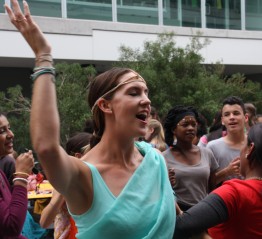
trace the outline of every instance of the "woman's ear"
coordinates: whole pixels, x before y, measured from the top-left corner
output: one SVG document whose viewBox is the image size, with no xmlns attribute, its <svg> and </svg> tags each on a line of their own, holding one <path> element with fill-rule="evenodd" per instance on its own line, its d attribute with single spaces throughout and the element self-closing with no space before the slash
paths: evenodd
<svg viewBox="0 0 262 239">
<path fill-rule="evenodd" d="M 246 152 L 246 158 L 247 158 L 251 157 L 249 156 L 252 155 L 253 151 L 254 153 L 255 147 L 255 146 L 253 142 L 248 146 L 247 154 Z"/>
<path fill-rule="evenodd" d="M 110 102 L 102 98 L 97 102 L 97 106 L 105 113 L 112 113 L 112 110 Z"/>
<path fill-rule="evenodd" d="M 80 159 L 82 156 L 82 154 L 80 153 L 75 153 L 74 155 L 75 157 Z"/>
<path fill-rule="evenodd" d="M 245 114 L 244 115 L 245 119 L 245 123 L 247 123 L 249 121 L 249 117 L 247 113 Z"/>
</svg>

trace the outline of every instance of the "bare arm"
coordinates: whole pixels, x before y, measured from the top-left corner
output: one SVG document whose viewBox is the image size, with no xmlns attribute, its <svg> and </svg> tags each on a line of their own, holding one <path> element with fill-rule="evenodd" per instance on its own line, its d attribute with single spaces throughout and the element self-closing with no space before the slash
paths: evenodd
<svg viewBox="0 0 262 239">
<path fill-rule="evenodd" d="M 44 169 L 50 181 L 59 192 L 65 194 L 72 185 L 77 179 L 79 167 L 75 160 L 70 160 L 69 157 L 60 146 L 60 128 L 59 117 L 57 107 L 56 92 L 55 85 L 53 82 L 54 76 L 50 74 L 41 74 L 35 81 L 33 88 L 32 105 L 30 123 L 30 132 L 33 146 Z M 24 13 L 21 10 L 17 1 L 18 0 L 11 0 L 13 10 L 5 4 L 6 10 L 12 23 L 21 33 L 33 51 L 37 59 L 44 55 L 51 54 L 51 47 L 36 23 L 32 20 L 27 2 L 23 1 Z M 52 67 L 52 62 L 46 61 L 37 61 L 37 67 Z"/>
<path fill-rule="evenodd" d="M 52 198 L 48 205 L 45 207 L 41 214 L 40 223 L 41 227 L 46 228 L 48 228 L 53 222 L 57 214 L 62 206 L 65 202 L 65 201 L 62 195 L 55 190 L 54 189 Z"/>
</svg>

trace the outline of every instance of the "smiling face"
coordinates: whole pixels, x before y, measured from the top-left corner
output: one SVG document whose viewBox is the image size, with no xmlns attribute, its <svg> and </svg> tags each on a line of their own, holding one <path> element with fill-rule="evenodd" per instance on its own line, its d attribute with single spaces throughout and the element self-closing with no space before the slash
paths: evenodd
<svg viewBox="0 0 262 239">
<path fill-rule="evenodd" d="M 148 89 L 145 83 L 141 78 L 137 78 L 137 80 L 133 80 L 128 83 L 124 84 L 116 90 L 112 99 L 108 102 L 108 106 L 112 112 L 110 117 L 113 117 L 116 129 L 126 134 L 131 134 L 132 137 L 137 137 L 144 136 L 147 131 L 147 124 L 150 113 L 150 101 L 148 97 Z M 120 84 L 127 81 L 128 82 L 130 78 L 137 76 L 134 72 L 129 72 L 121 77 L 119 81 Z"/>
<path fill-rule="evenodd" d="M 14 135 L 10 128 L 9 122 L 8 122 L 7 118 L 3 115 L 1 115 L 0 118 L 0 157 L 5 156 L 12 153 L 13 151 L 13 141 Z"/>
<path fill-rule="evenodd" d="M 222 122 L 225 126 L 227 129 L 227 133 L 234 132 L 244 131 L 245 123 L 246 123 L 248 119 L 247 115 L 245 115 L 241 106 L 237 104 L 232 104 L 234 105 L 225 104 L 222 110 Z"/>
<path fill-rule="evenodd" d="M 197 122 L 194 116 L 185 116 L 182 120 L 181 119 L 174 130 L 174 134 L 178 141 L 181 141 L 188 142 L 192 143 L 196 135 L 197 131 Z"/>
</svg>

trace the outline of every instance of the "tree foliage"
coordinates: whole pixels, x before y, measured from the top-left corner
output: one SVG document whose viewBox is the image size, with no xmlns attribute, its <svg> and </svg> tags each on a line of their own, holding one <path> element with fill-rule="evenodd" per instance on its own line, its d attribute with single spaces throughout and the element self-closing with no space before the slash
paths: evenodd
<svg viewBox="0 0 262 239">
<path fill-rule="evenodd" d="M 84 68 L 79 65 L 81 64 L 69 64 L 64 63 L 55 65 L 57 74 L 56 83 L 57 99 L 61 125 L 61 143 L 63 146 L 72 133 L 83 130 L 84 126 L 85 120 L 90 117 L 90 110 L 87 105 L 86 98 L 87 88 L 90 80 L 96 73 L 95 69 L 92 66 Z M 8 119 L 15 135 L 15 148 L 19 153 L 26 147 L 31 148 L 29 128 L 29 120 L 30 116 L 31 100 L 23 96 L 22 92 L 22 88 L 20 85 L 8 88 L 6 93 L 4 92 L 0 92 L 0 111 L 7 113 Z"/>
<path fill-rule="evenodd" d="M 229 77 L 223 75 L 224 66 L 218 63 L 207 66 L 202 65 L 204 60 L 199 51 L 209 44 L 209 39 L 202 38 L 200 34 L 192 38 L 189 44 L 184 48 L 176 46 L 175 37 L 174 33 L 167 33 L 159 35 L 156 41 L 146 41 L 142 50 L 122 46 L 120 50 L 121 56 L 118 65 L 132 68 L 141 74 L 147 81 L 149 89 L 152 105 L 158 109 L 160 116 L 164 116 L 171 107 L 178 104 L 190 105 L 194 106 L 207 118 L 210 123 L 216 111 L 220 108 L 221 101 L 226 97 L 230 95 L 236 95 L 241 97 L 246 102 L 252 102 L 257 107 L 259 112 L 262 112 L 262 93 L 260 84 L 247 80 L 244 75 L 237 73 Z M 70 135 L 75 132 L 83 129 L 85 120 L 90 117 L 90 110 L 87 105 L 86 100 L 87 87 L 89 83 L 89 79 L 96 75 L 95 67 L 88 67 L 84 68 L 77 64 L 64 64 L 56 64 L 57 77 L 56 84 L 59 111 L 61 126 L 61 144 L 64 145 Z M 31 104 L 31 100 L 23 96 L 22 91 L 22 87 L 18 85 L 14 87 L 8 88 L 6 92 L 0 92 L 0 111 L 8 113 L 8 118 L 15 134 L 15 147 L 18 152 L 26 147 L 31 148 L 29 129 L 29 119 Z"/>
<path fill-rule="evenodd" d="M 194 106 L 211 122 L 216 111 L 220 108 L 221 101 L 226 97 L 232 95 L 236 95 L 242 98 L 246 102 L 252 102 L 260 109 L 262 109 L 261 92 L 261 84 L 252 82 L 246 79 L 244 75 L 237 73 L 229 77 L 223 75 L 224 66 L 218 62 L 207 67 L 202 64 L 204 60 L 199 51 L 207 46 L 211 41 L 202 37 L 200 33 L 196 36 L 192 38 L 189 44 L 185 48 L 177 47 L 174 39 L 175 33 L 165 33 L 159 35 L 156 41 L 146 41 L 142 50 L 129 48 L 125 46 L 121 46 L 120 51 L 121 53 L 119 65 L 132 68 L 138 72 L 146 79 L 149 89 L 152 105 L 158 109 L 160 115 L 164 116 L 170 108 L 177 104 L 190 105 Z"/>
</svg>

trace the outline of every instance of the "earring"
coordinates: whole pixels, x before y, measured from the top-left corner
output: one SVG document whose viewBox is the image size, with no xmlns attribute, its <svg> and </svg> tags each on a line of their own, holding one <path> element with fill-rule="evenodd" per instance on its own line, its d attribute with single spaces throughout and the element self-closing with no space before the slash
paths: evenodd
<svg viewBox="0 0 262 239">
<path fill-rule="evenodd" d="M 245 158 L 247 159 L 248 158 L 248 154 L 245 154 Z"/>
<path fill-rule="evenodd" d="M 175 146 L 177 143 L 177 138 L 175 137 L 173 142 L 173 146 Z"/>
</svg>

